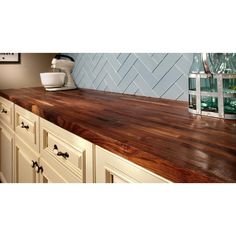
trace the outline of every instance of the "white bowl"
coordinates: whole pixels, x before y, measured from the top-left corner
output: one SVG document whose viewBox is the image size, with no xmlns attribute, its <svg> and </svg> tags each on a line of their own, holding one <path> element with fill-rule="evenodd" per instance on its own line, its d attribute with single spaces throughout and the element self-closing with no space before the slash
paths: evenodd
<svg viewBox="0 0 236 236">
<path fill-rule="evenodd" d="M 64 85 L 65 81 L 65 73 L 63 72 L 47 72 L 45 73 L 40 73 L 41 82 L 43 86 L 47 88 L 58 87 L 62 87 Z"/>
</svg>

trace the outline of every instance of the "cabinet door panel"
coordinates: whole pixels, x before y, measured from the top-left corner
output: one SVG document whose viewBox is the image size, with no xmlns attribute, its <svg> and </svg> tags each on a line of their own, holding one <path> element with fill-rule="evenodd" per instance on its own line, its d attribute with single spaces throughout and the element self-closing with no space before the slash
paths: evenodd
<svg viewBox="0 0 236 236">
<path fill-rule="evenodd" d="M 37 179 L 38 175 L 35 170 L 36 169 L 32 168 L 33 161 L 37 161 L 38 159 L 37 155 L 31 150 L 26 147 L 23 142 L 18 139 L 20 138 L 16 138 L 15 151 L 15 179 L 17 183 L 34 183 L 38 182 Z"/>
<path fill-rule="evenodd" d="M 42 165 L 43 167 L 43 173 L 41 173 L 40 178 L 40 182 L 43 183 L 65 183 L 67 182 L 53 167 L 43 160 L 40 160 L 41 167 Z"/>
<path fill-rule="evenodd" d="M 3 181 L 8 183 L 12 183 L 13 181 L 13 135 L 11 131 L 6 128 L 3 127 L 3 125 L 0 129 L 0 157 L 2 177 Z"/>
<path fill-rule="evenodd" d="M 43 172 L 40 175 L 40 182 L 45 183 L 82 183 L 82 176 L 76 174 L 62 165 L 59 161 L 55 160 L 55 158 L 49 155 L 45 155 L 45 153 L 43 157 L 41 155 L 40 160 L 40 166 L 44 167 L 43 168 Z"/>
<path fill-rule="evenodd" d="M 25 153 L 20 150 L 18 150 L 17 153 L 17 177 L 18 183 L 35 183 L 36 181 L 36 175 L 35 170 L 31 167 L 32 163 L 29 156 Z"/>
</svg>

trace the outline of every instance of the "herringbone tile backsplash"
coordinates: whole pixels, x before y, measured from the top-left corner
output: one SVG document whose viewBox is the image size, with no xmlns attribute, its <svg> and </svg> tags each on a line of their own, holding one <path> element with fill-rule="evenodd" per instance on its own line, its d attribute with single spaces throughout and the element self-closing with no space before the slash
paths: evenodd
<svg viewBox="0 0 236 236">
<path fill-rule="evenodd" d="M 183 54 L 179 53 L 70 53 L 69 55 L 75 59 L 75 65 L 73 71 L 74 78 L 78 87 L 94 89 L 98 90 L 146 96 L 166 98 L 170 99 L 188 101 L 188 75 L 192 60 L 193 53 L 187 53 Z"/>
</svg>

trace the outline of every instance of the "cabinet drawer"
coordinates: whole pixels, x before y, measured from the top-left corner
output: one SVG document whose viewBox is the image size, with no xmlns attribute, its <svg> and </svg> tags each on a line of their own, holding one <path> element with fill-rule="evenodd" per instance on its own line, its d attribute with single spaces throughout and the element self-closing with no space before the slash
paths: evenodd
<svg viewBox="0 0 236 236">
<path fill-rule="evenodd" d="M 28 143 L 28 146 L 37 152 L 39 152 L 39 117 L 36 115 L 16 105 L 15 106 L 15 131 L 18 136 L 23 140 L 24 140 L 27 145 Z"/>
<path fill-rule="evenodd" d="M 14 104 L 11 102 L 4 98 L 0 97 L 0 118 L 2 122 L 6 124 L 6 125 L 12 129 L 14 129 L 13 114 Z"/>
<path fill-rule="evenodd" d="M 50 157 L 59 162 L 63 167 L 68 169 L 81 178 L 81 182 L 86 182 L 86 152 L 91 151 L 84 146 L 81 138 L 53 124 L 43 119 L 40 119 L 40 134 L 42 142 L 41 143 L 41 155 L 42 159 Z"/>
<path fill-rule="evenodd" d="M 46 134 L 45 139 L 45 151 L 52 155 L 57 159 L 70 168 L 74 169 L 82 174 L 84 167 L 83 159 L 85 150 L 77 147 L 74 147 L 69 144 L 64 140 L 61 139 L 57 137 L 49 131 L 50 132 L 44 133 Z"/>
</svg>

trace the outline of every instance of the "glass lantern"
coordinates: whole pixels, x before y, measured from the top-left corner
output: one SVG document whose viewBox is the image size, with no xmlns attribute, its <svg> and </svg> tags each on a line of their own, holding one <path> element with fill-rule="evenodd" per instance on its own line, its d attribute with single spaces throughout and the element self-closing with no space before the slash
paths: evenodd
<svg viewBox="0 0 236 236">
<path fill-rule="evenodd" d="M 191 113 L 210 116 L 228 119 L 236 119 L 236 53 L 211 53 L 207 54 L 195 53 L 193 57 L 193 61 L 192 65 L 190 69 L 189 78 L 189 110 Z"/>
</svg>

